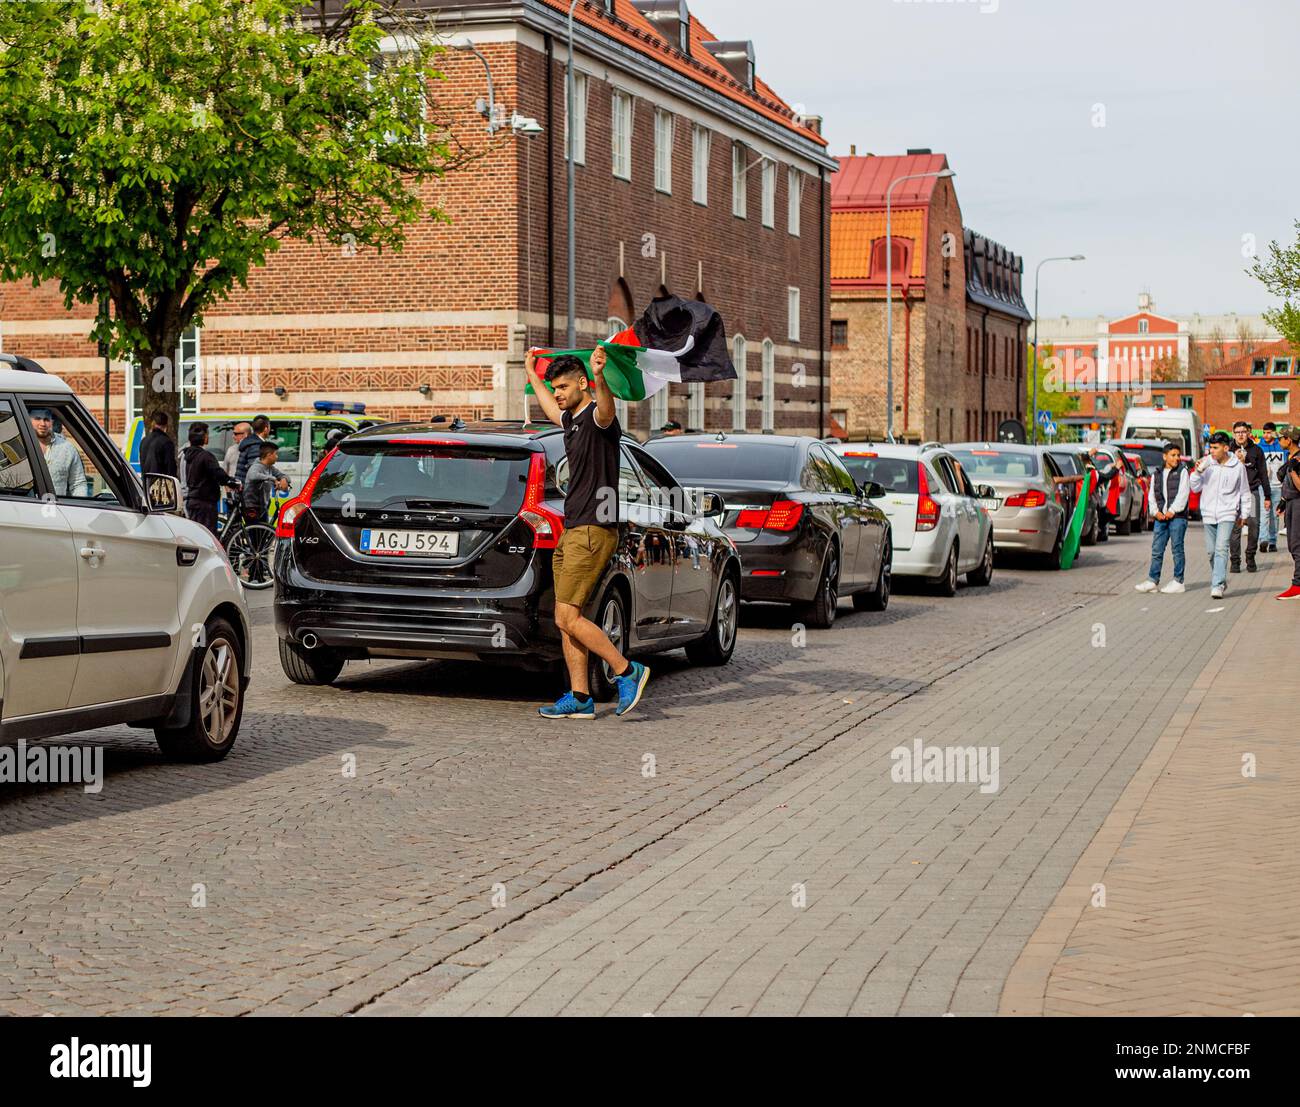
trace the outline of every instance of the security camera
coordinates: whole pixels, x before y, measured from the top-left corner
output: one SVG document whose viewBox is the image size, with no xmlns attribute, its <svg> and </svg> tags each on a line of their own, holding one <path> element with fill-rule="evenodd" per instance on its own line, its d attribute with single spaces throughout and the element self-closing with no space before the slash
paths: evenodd
<svg viewBox="0 0 1300 1107">
<path fill-rule="evenodd" d="M 511 117 L 510 125 L 514 133 L 531 137 L 542 134 L 544 129 L 536 119 L 531 117 L 524 117 L 516 113 Z"/>
</svg>

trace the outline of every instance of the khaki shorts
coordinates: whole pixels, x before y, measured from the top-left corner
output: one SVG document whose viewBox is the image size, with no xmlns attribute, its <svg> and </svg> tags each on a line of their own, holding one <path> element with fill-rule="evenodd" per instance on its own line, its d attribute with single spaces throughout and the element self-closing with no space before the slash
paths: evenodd
<svg viewBox="0 0 1300 1107">
<path fill-rule="evenodd" d="M 583 607 L 592 593 L 617 545 L 618 528 L 593 525 L 564 529 L 552 559 L 556 602 Z"/>
</svg>

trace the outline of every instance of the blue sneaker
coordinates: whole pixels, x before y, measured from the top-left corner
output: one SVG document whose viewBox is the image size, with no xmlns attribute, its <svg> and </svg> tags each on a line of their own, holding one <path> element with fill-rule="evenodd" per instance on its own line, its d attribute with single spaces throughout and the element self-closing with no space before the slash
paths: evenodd
<svg viewBox="0 0 1300 1107">
<path fill-rule="evenodd" d="M 650 676 L 650 670 L 642 663 L 631 661 L 627 675 L 613 679 L 618 692 L 618 704 L 615 714 L 620 717 L 631 711 L 638 703 Z"/>
<path fill-rule="evenodd" d="M 594 700 L 588 697 L 585 704 L 578 700 L 571 691 L 566 693 L 552 705 L 546 705 L 538 709 L 539 716 L 554 719 L 595 719 L 595 714 Z"/>
</svg>

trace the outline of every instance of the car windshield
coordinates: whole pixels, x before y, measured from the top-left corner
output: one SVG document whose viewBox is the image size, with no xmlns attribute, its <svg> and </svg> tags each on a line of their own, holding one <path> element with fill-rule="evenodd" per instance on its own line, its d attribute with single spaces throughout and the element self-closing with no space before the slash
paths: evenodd
<svg viewBox="0 0 1300 1107">
<path fill-rule="evenodd" d="M 893 457 L 882 457 L 871 451 L 845 451 L 840 458 L 857 484 L 871 481 L 879 484 L 888 492 L 908 494 L 917 494 L 919 490 L 918 473 L 918 462 L 913 459 Z"/>
<path fill-rule="evenodd" d="M 970 450 L 952 450 L 972 479 L 992 480 L 1034 477 L 1039 476 L 1039 464 L 1037 455 L 1028 451 Z"/>
<path fill-rule="evenodd" d="M 323 470 L 312 492 L 312 507 L 365 510 L 466 508 L 496 513 L 515 513 L 523 504 L 530 454 L 526 451 L 443 444 L 362 442 L 342 444 Z"/>
<path fill-rule="evenodd" d="M 679 482 L 687 484 L 703 480 L 735 480 L 777 482 L 792 481 L 796 452 L 792 445 L 783 443 L 702 440 L 691 438 L 680 439 L 662 438 L 648 443 L 645 449 L 664 464 Z"/>
<path fill-rule="evenodd" d="M 1128 454 L 1135 454 L 1141 457 L 1148 469 L 1159 469 L 1163 467 L 1163 450 L 1157 446 L 1134 446 L 1121 443 L 1121 448 Z"/>
</svg>

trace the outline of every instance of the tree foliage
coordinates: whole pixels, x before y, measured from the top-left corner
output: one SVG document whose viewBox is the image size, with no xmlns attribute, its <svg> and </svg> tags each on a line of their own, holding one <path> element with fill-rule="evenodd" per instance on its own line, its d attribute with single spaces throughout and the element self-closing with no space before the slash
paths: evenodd
<svg viewBox="0 0 1300 1107">
<path fill-rule="evenodd" d="M 379 0 L 344 0 L 324 22 L 294 0 L 79 0 L 72 2 L 0 3 L 0 279 L 58 283 L 66 308 L 109 300 L 113 315 L 95 331 L 115 355 L 157 368 L 173 358 L 183 330 L 201 321 L 204 309 L 227 297 L 287 239 L 324 240 L 352 248 L 401 249 L 406 229 L 421 218 L 441 216 L 422 199 L 420 185 L 460 161 L 429 101 L 429 84 L 440 77 L 432 25 L 412 24 Z M 177 382 L 171 372 L 146 374 L 145 412 L 177 409 Z"/>
<path fill-rule="evenodd" d="M 1300 350 L 1300 219 L 1294 224 L 1298 236 L 1292 245 L 1284 248 L 1275 240 L 1270 243 L 1266 258 L 1256 259 L 1251 273 L 1263 283 L 1269 292 L 1283 301 L 1281 307 L 1264 311 L 1264 319 L 1278 331 L 1295 349 Z"/>
</svg>

